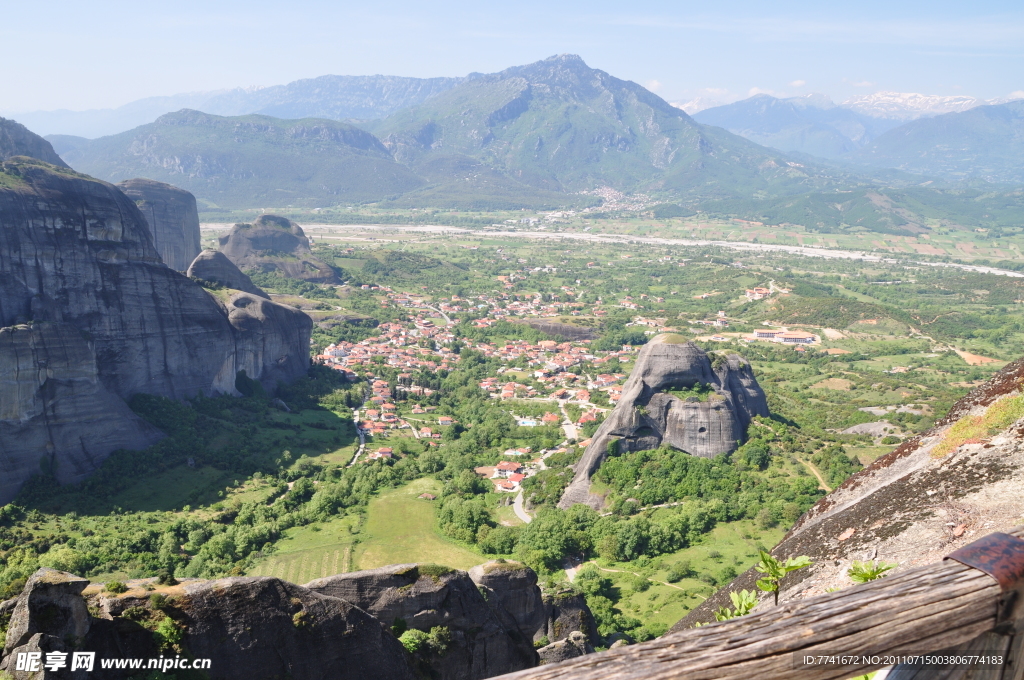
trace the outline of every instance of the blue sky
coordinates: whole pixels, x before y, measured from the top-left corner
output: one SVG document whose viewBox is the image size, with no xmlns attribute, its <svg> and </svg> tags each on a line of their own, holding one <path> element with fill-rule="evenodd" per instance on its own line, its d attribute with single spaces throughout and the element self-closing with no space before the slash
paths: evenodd
<svg viewBox="0 0 1024 680">
<path fill-rule="evenodd" d="M 670 101 L 683 101 L 703 94 L 726 102 L 759 91 L 788 95 L 823 92 L 838 100 L 880 90 L 999 97 L 1024 89 L 1024 2 L 728 2 L 544 2 L 533 0 L 500 3 L 387 0 L 360 3 L 309 1 L 119 1 L 69 2 L 0 0 L 0 40 L 5 55 L 0 77 L 0 111 L 108 108 L 148 96 L 256 85 L 267 86 L 327 74 L 389 74 L 424 77 L 494 71 L 561 53 L 578 53 L 592 66 L 646 85 Z"/>
</svg>

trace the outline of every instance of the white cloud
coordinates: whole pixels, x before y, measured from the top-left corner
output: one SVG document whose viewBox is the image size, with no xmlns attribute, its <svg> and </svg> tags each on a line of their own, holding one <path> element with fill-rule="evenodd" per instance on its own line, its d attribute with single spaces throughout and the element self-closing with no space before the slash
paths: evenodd
<svg viewBox="0 0 1024 680">
<path fill-rule="evenodd" d="M 1017 90 L 1010 93 L 1008 96 L 1009 99 L 1024 99 L 1024 90 Z"/>
<path fill-rule="evenodd" d="M 790 83 L 790 86 L 795 87 L 801 87 L 805 85 L 806 85 L 806 81 L 802 80 L 795 80 Z"/>
<path fill-rule="evenodd" d="M 662 83 L 657 80 L 653 79 L 645 82 L 645 87 L 652 92 L 656 92 L 662 88 Z"/>
</svg>

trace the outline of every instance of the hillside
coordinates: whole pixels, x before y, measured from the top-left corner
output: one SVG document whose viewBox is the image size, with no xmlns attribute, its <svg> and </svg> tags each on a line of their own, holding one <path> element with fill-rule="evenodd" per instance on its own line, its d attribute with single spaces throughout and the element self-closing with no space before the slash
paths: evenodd
<svg viewBox="0 0 1024 680">
<path fill-rule="evenodd" d="M 283 120 L 262 116 L 221 117 L 184 109 L 131 131 L 95 140 L 54 135 L 50 139 L 64 160 L 84 173 L 115 182 L 138 176 L 165 182 L 191 191 L 204 205 L 234 208 L 273 205 L 315 206 L 378 200 L 421 186 L 422 181 L 395 161 L 375 137 L 348 124 L 320 119 Z"/>
<path fill-rule="evenodd" d="M 54 150 L 50 143 L 30 131 L 23 125 L 12 120 L 0 118 L 0 161 L 6 160 L 15 156 L 25 156 L 38 159 L 62 167 L 67 167 Z"/>
<path fill-rule="evenodd" d="M 999 183 L 1022 183 L 1024 177 L 1024 99 L 999 105 L 980 106 L 960 113 L 952 113 L 910 122 L 886 133 L 867 146 L 851 156 L 850 160 L 878 167 L 896 168 L 910 172 L 954 179 L 976 178 Z"/>
<path fill-rule="evenodd" d="M 853 560 L 895 563 L 897 571 L 933 562 L 980 537 L 995 531 L 1006 531 L 1019 524 L 1024 509 L 1019 492 L 1022 466 L 1021 419 L 1024 415 L 1024 395 L 1021 390 L 1024 360 L 1017 360 L 953 405 L 947 415 L 928 431 L 910 439 L 846 481 L 805 513 L 772 552 L 776 557 L 809 556 L 815 565 L 785 582 L 780 601 L 792 600 L 852 585 L 845 573 Z M 713 611 L 729 602 L 728 591 L 752 588 L 757 574 L 751 568 L 680 621 L 673 630 L 683 629 L 699 621 L 713 620 Z"/>
</svg>

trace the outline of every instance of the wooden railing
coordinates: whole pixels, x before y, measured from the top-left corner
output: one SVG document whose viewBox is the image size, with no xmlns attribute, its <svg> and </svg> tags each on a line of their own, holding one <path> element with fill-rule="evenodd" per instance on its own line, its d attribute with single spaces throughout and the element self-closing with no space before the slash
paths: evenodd
<svg viewBox="0 0 1024 680">
<path fill-rule="evenodd" d="M 667 635 L 651 641 L 501 676 L 505 680 L 663 680 L 681 678 L 696 680 L 841 680 L 892 665 L 893 661 L 924 653 L 959 651 L 960 660 L 970 661 L 972 656 L 997 656 L 997 663 L 921 666 L 914 663 L 895 665 L 888 680 L 975 678 L 997 680 L 1021 680 L 1024 676 L 1024 625 L 1020 625 L 1024 607 L 1016 606 L 1023 597 L 1016 590 L 1024 580 L 1024 526 L 1006 534 L 994 534 L 957 551 L 944 561 L 824 595 L 790 602 L 736 619 Z M 977 564 L 980 555 L 981 566 L 968 566 L 955 559 Z"/>
</svg>

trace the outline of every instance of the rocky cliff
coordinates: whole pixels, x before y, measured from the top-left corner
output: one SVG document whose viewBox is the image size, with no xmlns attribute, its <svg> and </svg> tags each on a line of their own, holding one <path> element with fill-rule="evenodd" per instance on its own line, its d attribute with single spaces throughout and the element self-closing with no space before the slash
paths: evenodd
<svg viewBox="0 0 1024 680">
<path fill-rule="evenodd" d="M 811 508 L 771 552 L 779 558 L 808 555 L 815 563 L 785 579 L 779 601 L 797 599 L 852 585 L 846 573 L 854 560 L 879 560 L 898 564 L 897 571 L 930 563 L 991 532 L 1006 531 L 1020 524 L 1024 511 L 1024 497 L 1020 492 L 1024 479 L 1024 358 L 1006 366 L 986 383 L 958 401 L 931 430 L 909 440 L 853 476 Z M 712 619 L 714 610 L 729 605 L 730 590 L 753 589 L 757 574 L 749 569 L 676 624 L 675 631 Z"/>
<path fill-rule="evenodd" d="M 200 252 L 200 225 L 195 197 L 189 192 L 171 185 L 147 179 L 137 178 L 118 183 L 118 188 L 136 203 L 146 219 L 153 242 L 164 263 L 174 270 L 185 271 Z"/>
<path fill-rule="evenodd" d="M 272 215 L 261 215 L 251 224 L 236 224 L 228 234 L 220 238 L 220 249 L 239 269 L 278 273 L 282 276 L 319 283 L 340 283 L 334 271 L 327 265 L 313 256 L 308 239 L 299 225 L 286 218 Z"/>
<path fill-rule="evenodd" d="M 183 275 L 165 266 L 153 245 L 146 221 L 134 202 L 110 184 L 33 159 L 18 157 L 0 163 L 0 328 L 20 327 L 6 332 L 2 345 L 10 360 L 0 364 L 0 433 L 0 451 L 0 503 L 6 503 L 45 456 L 61 481 L 79 480 L 116 448 L 140 446 L 153 439 L 154 432 L 129 413 L 122 400 L 138 392 L 183 399 L 197 394 L 234 393 L 235 374 L 242 369 L 268 386 L 300 376 L 308 365 L 309 318 L 297 311 L 245 293 L 220 299 Z"/>
<path fill-rule="evenodd" d="M 427 632 L 436 627 L 445 627 L 450 631 L 451 641 L 448 650 L 425 650 L 418 654 L 418 660 L 432 676 L 448 680 L 473 680 L 531 667 L 537 665 L 537 655 L 532 646 L 532 637 L 521 633 L 516 618 L 497 605 L 490 606 L 466 572 L 429 565 L 406 564 L 334 576 L 316 580 L 306 585 L 312 591 L 349 601 L 370 613 L 388 626 L 398 625 Z M 538 602 L 540 593 L 534 584 Z"/>
<path fill-rule="evenodd" d="M 303 587 L 269 577 L 235 577 L 209 581 L 197 580 L 161 585 L 153 579 L 128 582 L 128 591 L 115 595 L 72 574 L 43 568 L 31 577 L 18 598 L 0 604 L 0 627 L 9 619 L 6 647 L 0 657 L 0 670 L 6 670 L 14 680 L 64 679 L 85 680 L 85 674 L 65 670 L 36 674 L 16 670 L 14 662 L 20 652 L 95 652 L 97 668 L 87 677 L 99 680 L 128 680 L 133 670 L 101 668 L 100 660 L 115 658 L 179 658 L 212 660 L 201 676 L 216 680 L 250 680 L 254 678 L 291 678 L 301 680 L 384 678 L 402 680 L 418 678 L 465 679 L 486 678 L 536 666 L 543 659 L 551 662 L 594 652 L 587 634 L 568 630 L 561 639 L 535 653 L 531 641 L 535 626 L 543 624 L 545 608 L 534 572 L 520 563 L 496 561 L 474 568 L 475 581 L 467 573 L 433 565 L 400 565 L 318 579 Z M 404 629 L 436 632 L 438 642 L 410 653 L 396 636 Z"/>
<path fill-rule="evenodd" d="M 752 417 L 769 415 L 766 399 L 749 364 L 739 356 L 716 357 L 714 363 L 702 349 L 674 334 L 658 335 L 641 349 L 634 368 L 623 388 L 621 399 L 593 437 L 582 458 L 575 466 L 575 475 L 558 505 L 565 508 L 578 503 L 587 503 L 599 509 L 603 500 L 589 493 L 590 479 L 606 458 L 612 446 L 619 452 L 653 449 L 666 444 L 700 457 L 711 457 L 734 450 L 742 440 Z"/>
<path fill-rule="evenodd" d="M 38 159 L 64 168 L 68 167 L 55 151 L 49 142 L 30 131 L 24 126 L 14 121 L 0 117 L 0 162 L 16 156 L 25 156 Z"/>
</svg>

